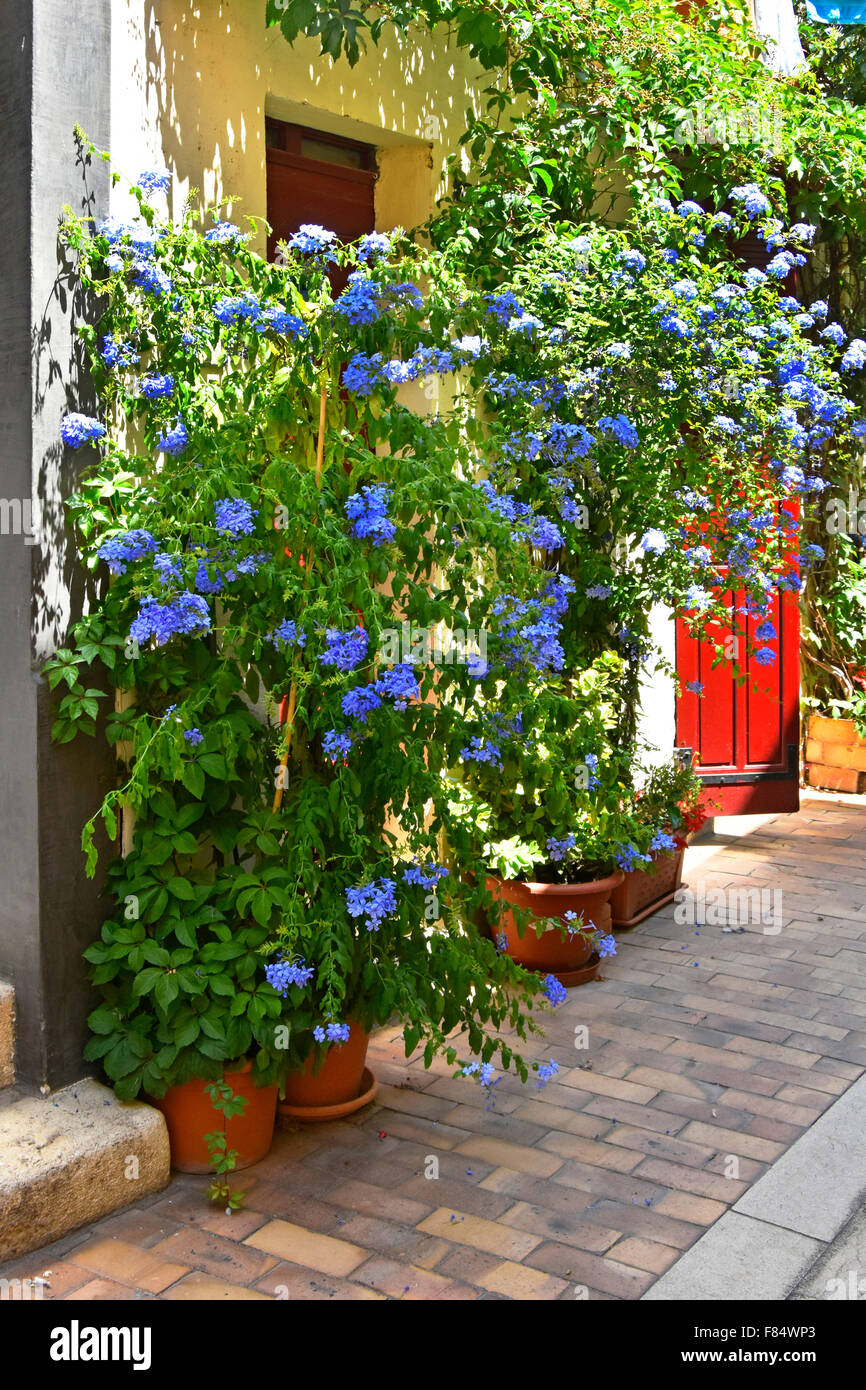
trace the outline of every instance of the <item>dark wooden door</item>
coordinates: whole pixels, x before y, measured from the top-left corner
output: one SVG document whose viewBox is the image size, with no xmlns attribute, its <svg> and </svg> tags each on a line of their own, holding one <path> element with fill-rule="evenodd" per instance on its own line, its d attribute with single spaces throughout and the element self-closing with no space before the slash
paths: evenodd
<svg viewBox="0 0 866 1390">
<path fill-rule="evenodd" d="M 277 241 L 286 239 L 303 224 L 317 224 L 335 232 L 341 241 L 352 241 L 375 229 L 374 188 L 376 177 L 374 147 L 270 119 L 266 123 L 267 149 L 267 196 L 268 218 L 273 230 L 268 242 L 268 257 L 274 259 Z M 342 289 L 347 276 L 339 270 L 331 276 L 335 291 Z"/>
</svg>

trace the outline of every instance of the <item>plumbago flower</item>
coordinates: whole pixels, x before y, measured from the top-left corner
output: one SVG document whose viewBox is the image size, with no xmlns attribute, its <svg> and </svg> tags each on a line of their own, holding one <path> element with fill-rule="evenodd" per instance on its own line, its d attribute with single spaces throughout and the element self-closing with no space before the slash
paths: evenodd
<svg viewBox="0 0 866 1390">
<path fill-rule="evenodd" d="M 275 1079 L 398 1014 L 408 1047 L 458 1063 L 449 1035 L 462 1031 L 482 1066 L 531 1073 L 519 1052 L 543 989 L 479 930 L 479 911 L 489 903 L 483 857 L 451 812 L 453 773 L 476 740 L 531 744 L 532 707 L 521 735 L 517 703 L 544 695 L 543 677 L 560 665 L 557 636 L 576 590 L 567 575 L 539 570 L 539 558 L 556 554 L 564 534 L 551 503 L 492 513 L 478 484 L 489 472 L 471 437 L 480 394 L 453 392 L 454 407 L 428 416 L 402 400 L 401 387 L 423 376 L 469 375 L 483 360 L 490 336 L 460 321 L 471 294 L 445 257 L 378 234 L 346 248 L 328 228 L 303 226 L 270 264 L 252 251 L 253 235 L 219 218 L 169 220 L 144 200 L 155 184 L 138 188 L 142 219 L 91 225 L 69 218 L 64 231 L 85 288 L 101 288 L 104 313 L 88 334 L 108 410 L 65 417 L 61 436 L 70 446 L 96 445 L 73 504 L 84 561 L 110 581 L 47 673 L 68 687 L 79 715 L 60 712 L 58 736 L 91 729 L 94 696 L 75 676 L 103 654 L 106 680 L 128 693 L 107 725 L 126 771 L 99 811 L 111 835 L 120 801 L 136 808 L 135 844 L 108 872 L 116 910 L 87 954 L 107 1012 L 93 1014 L 93 1050 L 121 1095 L 159 1094 L 180 1079 L 222 1076 L 225 1064 L 249 1057 L 256 1082 Z M 501 329 L 525 344 L 541 342 L 541 329 L 518 313 Z M 348 271 L 348 288 L 334 299 L 327 274 L 334 263 Z M 89 872 L 96 864 L 95 817 L 84 830 Z M 134 925 L 123 914 L 131 893 L 142 906 Z M 437 634 L 420 656 L 411 633 Z M 147 348 L 146 373 L 137 371 L 138 343 Z"/>
</svg>

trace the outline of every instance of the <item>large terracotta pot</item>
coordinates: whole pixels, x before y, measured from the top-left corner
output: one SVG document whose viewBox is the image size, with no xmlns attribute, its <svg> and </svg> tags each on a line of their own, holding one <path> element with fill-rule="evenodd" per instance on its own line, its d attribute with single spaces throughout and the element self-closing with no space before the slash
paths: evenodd
<svg viewBox="0 0 866 1390">
<path fill-rule="evenodd" d="M 671 854 L 658 853 L 653 856 L 655 867 L 654 871 L 635 869 L 626 873 L 623 883 L 612 892 L 610 902 L 613 929 L 630 929 L 673 899 L 682 882 L 682 878 L 685 843 L 678 840 L 678 848 Z"/>
<path fill-rule="evenodd" d="M 509 904 L 529 910 L 535 918 L 561 918 L 569 911 L 582 915 L 584 927 L 607 928 L 609 921 L 605 908 L 611 893 L 623 880 L 623 871 L 617 868 L 612 875 L 586 883 L 566 885 L 502 880 L 490 876 L 486 881 L 488 891 Z M 536 930 L 530 923 L 522 937 L 518 933 L 512 913 L 504 911 L 494 931 L 505 935 L 508 955 L 528 970 L 567 976 L 585 968 L 592 957 L 592 944 L 579 933 L 563 940 L 557 930 L 548 928 Z"/>
<path fill-rule="evenodd" d="M 330 1046 L 320 1071 L 314 1073 L 315 1056 L 311 1055 L 301 1070 L 288 1075 L 285 1081 L 285 1097 L 278 1107 L 281 1117 L 311 1121 L 335 1119 L 359 1109 L 373 1099 L 377 1089 L 377 1082 L 365 1064 L 370 1035 L 350 1021 L 350 1034 L 347 1042 Z"/>
<path fill-rule="evenodd" d="M 257 1087 L 250 1076 L 251 1063 L 247 1062 L 241 1070 L 224 1072 L 224 1079 L 235 1094 L 247 1100 L 243 1113 L 228 1118 L 214 1107 L 205 1089 L 208 1082 L 198 1079 L 170 1088 L 162 1098 L 150 1102 L 164 1114 L 169 1134 L 172 1167 L 180 1172 L 199 1173 L 214 1172 L 203 1135 L 217 1131 L 225 1131 L 228 1150 L 237 1149 L 236 1169 L 245 1168 L 263 1158 L 270 1148 L 274 1133 L 277 1086 Z"/>
</svg>

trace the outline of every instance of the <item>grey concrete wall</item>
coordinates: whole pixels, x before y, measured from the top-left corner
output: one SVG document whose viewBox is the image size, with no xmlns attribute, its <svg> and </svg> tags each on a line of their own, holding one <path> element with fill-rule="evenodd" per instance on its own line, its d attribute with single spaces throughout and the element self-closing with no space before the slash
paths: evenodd
<svg viewBox="0 0 866 1390">
<path fill-rule="evenodd" d="M 93 410 L 94 402 L 73 329 L 91 309 L 77 294 L 56 235 L 62 205 L 104 216 L 108 201 L 108 173 L 101 161 L 89 168 L 76 154 L 72 127 L 77 121 L 97 143 L 107 145 L 110 113 L 110 0 L 5 0 L 0 9 L 0 174 L 5 195 L 0 202 L 0 324 L 0 499 L 30 501 L 41 523 L 36 544 L 28 545 L 23 535 L 0 534 L 0 977 L 15 985 L 17 1006 L 17 1076 L 26 1084 L 60 1086 L 85 1074 L 81 1056 L 90 1004 L 81 952 L 97 932 L 104 910 L 95 884 L 84 877 L 80 829 L 114 779 L 113 760 L 105 740 L 78 739 L 59 748 L 51 744 L 52 698 L 38 672 L 45 657 L 64 641 L 69 626 L 88 602 L 62 507 L 86 458 L 60 447 L 59 420 L 68 409 Z"/>
</svg>

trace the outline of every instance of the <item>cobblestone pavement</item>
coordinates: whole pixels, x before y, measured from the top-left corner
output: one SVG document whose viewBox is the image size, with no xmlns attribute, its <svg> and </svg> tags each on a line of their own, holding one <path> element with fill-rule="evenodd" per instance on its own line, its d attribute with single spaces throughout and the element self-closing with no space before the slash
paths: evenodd
<svg viewBox="0 0 866 1390">
<path fill-rule="evenodd" d="M 243 1210 L 229 1217 L 204 1201 L 205 1179 L 178 1175 L 163 1192 L 0 1269 L 4 1278 L 46 1276 L 45 1297 L 56 1299 L 574 1299 L 638 1299 L 866 1069 L 866 812 L 864 801 L 807 795 L 798 814 L 768 818 L 747 834 L 722 834 L 687 851 L 686 881 L 711 904 L 713 889 L 767 890 L 758 917 L 738 933 L 706 921 L 676 923 L 671 905 L 624 936 L 601 981 L 572 990 L 526 1055 L 556 1059 L 561 1072 L 543 1091 L 507 1076 L 494 1088 L 494 1109 L 477 1081 L 452 1078 L 448 1067 L 405 1060 L 395 1029 L 374 1038 L 369 1059 L 382 1084 L 375 1104 L 347 1121 L 279 1133 L 267 1159 L 236 1176 L 247 1195 Z M 574 1047 L 579 1025 L 588 1025 L 588 1047 Z M 722 821 L 716 828 L 742 832 L 742 824 Z M 425 1174 L 438 1159 L 438 1180 Z"/>
</svg>

